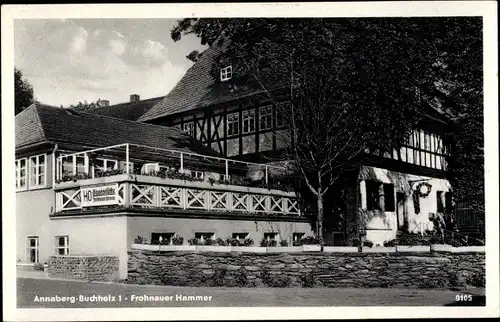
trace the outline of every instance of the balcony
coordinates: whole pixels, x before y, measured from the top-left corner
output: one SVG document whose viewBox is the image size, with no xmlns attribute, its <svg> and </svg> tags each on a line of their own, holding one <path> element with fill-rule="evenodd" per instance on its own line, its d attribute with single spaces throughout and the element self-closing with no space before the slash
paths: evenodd
<svg viewBox="0 0 500 322">
<path fill-rule="evenodd" d="M 225 213 L 264 216 L 300 216 L 299 198 L 289 185 L 284 184 L 287 180 L 287 168 L 281 165 L 257 164 L 170 150 L 161 150 L 149 147 L 124 144 L 122 145 L 58 156 L 56 162 L 56 179 L 54 187 L 56 194 L 56 213 L 63 216 L 65 212 L 80 211 L 84 212 L 101 211 L 105 209 L 131 209 L 135 210 L 175 212 Z"/>
</svg>

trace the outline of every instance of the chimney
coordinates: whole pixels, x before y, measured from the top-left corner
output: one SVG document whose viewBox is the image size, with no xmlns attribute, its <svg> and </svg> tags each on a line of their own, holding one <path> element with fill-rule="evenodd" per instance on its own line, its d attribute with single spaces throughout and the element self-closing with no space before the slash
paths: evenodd
<svg viewBox="0 0 500 322">
<path fill-rule="evenodd" d="M 99 105 L 101 107 L 108 107 L 109 105 L 109 100 L 100 100 Z"/>
<path fill-rule="evenodd" d="M 140 96 L 137 94 L 134 94 L 130 95 L 130 101 L 131 103 L 135 103 L 140 101 Z"/>
</svg>

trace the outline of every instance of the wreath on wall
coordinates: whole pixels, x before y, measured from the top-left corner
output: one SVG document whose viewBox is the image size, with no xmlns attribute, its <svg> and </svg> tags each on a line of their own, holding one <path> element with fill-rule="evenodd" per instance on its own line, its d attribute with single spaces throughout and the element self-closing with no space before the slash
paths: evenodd
<svg viewBox="0 0 500 322">
<path fill-rule="evenodd" d="M 429 183 L 425 182 L 421 182 L 415 187 L 413 195 L 415 212 L 417 214 L 421 213 L 420 212 L 420 198 L 425 198 L 430 194 L 432 187 Z"/>
</svg>

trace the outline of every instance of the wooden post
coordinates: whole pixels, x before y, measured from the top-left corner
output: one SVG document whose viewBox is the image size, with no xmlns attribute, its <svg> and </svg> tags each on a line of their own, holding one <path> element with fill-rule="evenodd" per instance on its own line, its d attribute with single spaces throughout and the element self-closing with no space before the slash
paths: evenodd
<svg viewBox="0 0 500 322">
<path fill-rule="evenodd" d="M 227 181 L 229 176 L 228 169 L 228 161 L 226 158 L 225 163 L 225 171 L 226 179 Z"/>
<path fill-rule="evenodd" d="M 183 162 L 183 153 L 180 153 L 180 172 L 182 173 L 184 171 Z"/>
<path fill-rule="evenodd" d="M 129 156 L 129 145 L 127 142 L 126 147 L 126 174 L 130 174 Z"/>
</svg>

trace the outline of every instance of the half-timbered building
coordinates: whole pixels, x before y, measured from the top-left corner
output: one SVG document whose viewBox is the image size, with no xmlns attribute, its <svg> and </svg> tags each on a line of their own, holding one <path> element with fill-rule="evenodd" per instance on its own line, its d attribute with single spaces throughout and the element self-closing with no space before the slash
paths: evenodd
<svg viewBox="0 0 500 322">
<path fill-rule="evenodd" d="M 273 91 L 274 104 L 262 88 L 233 78 L 237 67 L 218 59 L 223 51 L 222 47 L 212 46 L 205 51 L 201 57 L 186 73 L 176 86 L 158 103 L 141 117 L 139 121 L 178 128 L 225 157 L 256 162 L 268 162 L 284 148 L 285 140 L 279 139 L 288 136 L 286 123 L 280 112 L 289 104 L 284 95 L 280 100 L 279 85 L 268 87 L 267 91 Z M 444 113 L 431 104 L 426 104 L 421 122 L 415 126 L 412 134 L 399 151 L 384 152 L 378 151 L 367 151 L 372 157 L 360 170 L 358 181 L 355 185 L 357 192 L 350 202 L 366 226 L 367 238 L 378 244 L 394 238 L 398 231 L 406 230 L 413 231 L 432 230 L 432 217 L 438 213 L 451 212 L 451 188 L 446 176 L 446 165 L 448 152 L 447 133 L 451 124 Z M 331 239 L 337 230 L 333 222 L 325 236 Z"/>
</svg>

